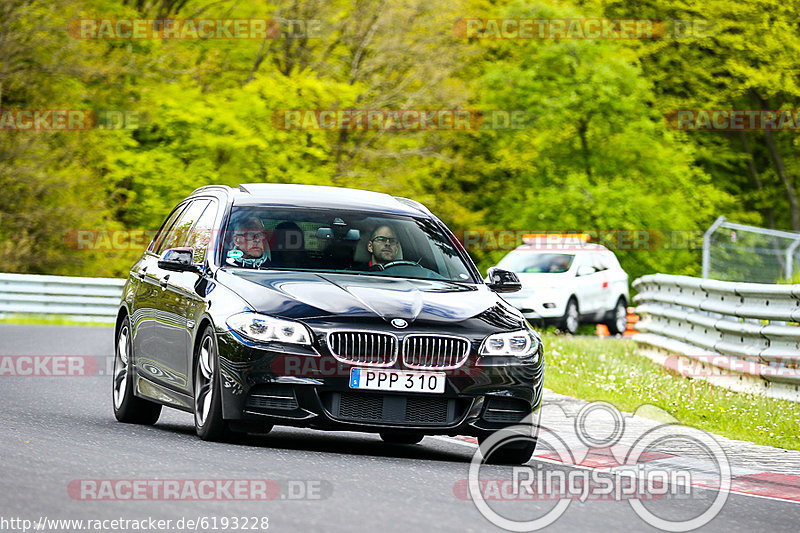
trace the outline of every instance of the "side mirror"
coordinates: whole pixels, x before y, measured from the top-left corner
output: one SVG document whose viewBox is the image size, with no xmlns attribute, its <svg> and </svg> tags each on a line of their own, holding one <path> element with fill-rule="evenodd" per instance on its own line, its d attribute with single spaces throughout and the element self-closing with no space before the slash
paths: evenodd
<svg viewBox="0 0 800 533">
<path fill-rule="evenodd" d="M 584 276 L 589 275 L 595 273 L 595 269 L 593 267 L 586 265 L 582 265 L 577 269 L 576 276 Z"/>
<path fill-rule="evenodd" d="M 200 268 L 192 262 L 194 253 L 192 248 L 184 247 L 167 249 L 162 255 L 158 262 L 158 267 L 164 270 L 179 272 L 191 272 L 200 273 Z"/>
<path fill-rule="evenodd" d="M 513 272 L 501 269 L 496 267 L 491 267 L 487 273 L 487 284 L 490 289 L 496 292 L 501 293 L 515 292 L 521 290 L 522 286 L 517 275 Z"/>
</svg>

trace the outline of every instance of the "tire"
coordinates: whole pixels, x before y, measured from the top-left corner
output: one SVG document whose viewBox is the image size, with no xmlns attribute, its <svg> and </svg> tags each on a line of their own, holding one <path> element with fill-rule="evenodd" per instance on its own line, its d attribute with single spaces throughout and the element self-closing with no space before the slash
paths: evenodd
<svg viewBox="0 0 800 533">
<path fill-rule="evenodd" d="M 610 334 L 613 335 L 624 333 L 627 328 L 627 306 L 624 298 L 619 298 L 606 323 Z"/>
<path fill-rule="evenodd" d="M 228 422 L 223 419 L 220 377 L 215 336 L 212 328 L 209 324 L 203 332 L 195 353 L 194 376 L 194 416 L 196 433 L 202 440 L 219 442 L 228 440 L 233 436 L 230 430 Z"/>
<path fill-rule="evenodd" d="M 149 425 L 155 424 L 159 417 L 162 409 L 162 405 L 134 396 L 133 365 L 133 356 L 130 321 L 127 315 L 123 320 L 116 334 L 114 366 L 112 385 L 112 404 L 115 417 L 119 422 Z"/>
<path fill-rule="evenodd" d="M 536 448 L 536 439 L 527 439 L 522 445 L 518 442 L 507 445 L 494 448 L 485 460 L 486 464 L 505 465 L 522 465 L 527 463 L 532 457 Z M 479 437 L 479 445 L 482 446 L 487 437 Z"/>
<path fill-rule="evenodd" d="M 571 297 L 568 302 L 563 316 L 559 325 L 559 329 L 564 332 L 574 335 L 576 334 L 580 323 L 578 306 L 575 298 Z"/>
<path fill-rule="evenodd" d="M 424 435 L 417 433 L 404 433 L 406 432 L 399 433 L 381 432 L 380 437 L 384 442 L 394 444 L 418 444 L 424 437 Z"/>
</svg>

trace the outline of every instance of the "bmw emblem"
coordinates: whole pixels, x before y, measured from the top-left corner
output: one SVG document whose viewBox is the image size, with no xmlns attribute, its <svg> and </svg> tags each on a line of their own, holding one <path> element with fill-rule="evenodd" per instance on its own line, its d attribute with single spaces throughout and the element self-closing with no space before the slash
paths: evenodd
<svg viewBox="0 0 800 533">
<path fill-rule="evenodd" d="M 399 318 L 395 318 L 390 321 L 391 325 L 399 329 L 405 328 L 408 326 L 408 322 L 406 320 Z"/>
</svg>

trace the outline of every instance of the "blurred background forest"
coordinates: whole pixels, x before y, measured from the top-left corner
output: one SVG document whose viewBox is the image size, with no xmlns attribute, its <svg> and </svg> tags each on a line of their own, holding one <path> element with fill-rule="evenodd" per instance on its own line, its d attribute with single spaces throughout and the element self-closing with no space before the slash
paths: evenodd
<svg viewBox="0 0 800 533">
<path fill-rule="evenodd" d="M 683 0 L 453 1 L 436 0 L 272 2 L 221 0 L 0 0 L 0 109 L 83 109 L 136 111 L 140 121 L 135 128 L 67 132 L 0 131 L 0 272 L 122 277 L 141 250 L 75 250 L 67 236 L 76 230 L 156 229 L 173 205 L 199 186 L 212 183 L 287 182 L 366 188 L 421 200 L 454 230 L 517 229 L 534 231 L 651 229 L 695 235 L 721 214 L 734 221 L 800 231 L 800 212 L 796 191 L 800 169 L 797 132 L 687 132 L 668 129 L 663 115 L 673 109 L 800 109 L 800 7 L 796 2 L 712 0 L 692 4 Z M 272 111 L 284 109 L 348 109 L 431 109 L 524 110 L 532 119 L 525 129 L 458 131 L 300 131 L 275 128 Z M 464 40 L 453 30 L 456 20 L 475 17 L 704 19 L 712 23 L 709 35 L 655 40 Z M 79 40 L 66 33 L 68 21 L 78 18 L 193 18 L 310 18 L 323 23 L 320 37 L 258 40 Z M 621 250 L 617 254 L 631 278 L 654 272 L 696 275 L 700 273 L 700 251 L 679 245 L 677 249 Z M 507 252 L 473 249 L 473 256 L 484 271 Z"/>
</svg>

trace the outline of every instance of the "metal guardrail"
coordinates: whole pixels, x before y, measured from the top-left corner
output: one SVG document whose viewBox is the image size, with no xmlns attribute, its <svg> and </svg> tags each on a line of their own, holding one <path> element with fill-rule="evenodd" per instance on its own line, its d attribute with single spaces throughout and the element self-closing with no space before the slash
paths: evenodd
<svg viewBox="0 0 800 533">
<path fill-rule="evenodd" d="M 800 285 L 781 285 L 731 282 L 661 274 L 644 276 L 634 281 L 636 312 L 640 319 L 635 328 L 640 332 L 632 337 L 639 345 L 640 351 L 658 363 L 689 377 L 700 378 L 735 391 L 755 393 L 795 401 L 800 401 L 800 291 Z"/>
<path fill-rule="evenodd" d="M 634 280 L 636 313 L 640 318 L 633 338 L 639 345 L 641 352 L 655 361 L 686 376 L 700 378 L 736 391 L 756 393 L 800 402 L 800 285 L 780 285 L 728 282 L 656 273 Z M 115 322 L 124 279 L 11 274 L 0 274 L 0 316 L 17 314 L 57 315 L 80 321 Z"/>
<path fill-rule="evenodd" d="M 96 278 L 0 273 L 0 316 L 22 314 L 55 315 L 81 321 L 104 322 L 114 323 L 123 287 L 125 280 L 110 278 Z"/>
</svg>

